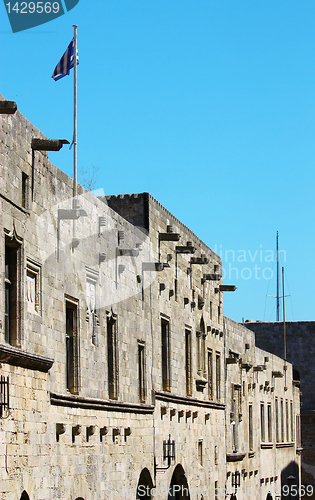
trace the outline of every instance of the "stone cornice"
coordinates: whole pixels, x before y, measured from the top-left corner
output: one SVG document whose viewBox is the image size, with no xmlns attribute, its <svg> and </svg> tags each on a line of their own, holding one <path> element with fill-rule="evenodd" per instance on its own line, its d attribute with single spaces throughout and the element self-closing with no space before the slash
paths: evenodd
<svg viewBox="0 0 315 500">
<path fill-rule="evenodd" d="M 15 347 L 8 344 L 0 344 L 0 362 L 9 364 L 14 366 L 18 366 L 44 372 L 48 372 L 54 363 L 54 359 L 41 355 L 27 352 Z"/>
<path fill-rule="evenodd" d="M 224 410 L 225 408 L 225 404 L 219 403 L 212 401 L 206 401 L 184 396 L 178 396 L 170 393 L 160 392 L 155 392 L 156 399 L 163 401 L 168 402 L 186 405 L 197 406 L 207 408 L 211 408 L 215 409 Z"/>
<path fill-rule="evenodd" d="M 139 404 L 135 404 L 116 401 L 99 399 L 73 395 L 74 394 L 57 394 L 50 392 L 50 401 L 52 405 L 74 407 L 85 409 L 91 409 L 103 411 L 120 412 L 142 414 L 153 414 L 155 407 L 151 405 Z"/>
</svg>

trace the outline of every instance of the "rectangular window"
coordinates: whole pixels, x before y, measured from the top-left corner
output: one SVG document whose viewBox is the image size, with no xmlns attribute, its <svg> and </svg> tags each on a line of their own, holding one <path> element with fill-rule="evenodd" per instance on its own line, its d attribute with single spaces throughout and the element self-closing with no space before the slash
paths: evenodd
<svg viewBox="0 0 315 500">
<path fill-rule="evenodd" d="M 250 403 L 249 408 L 249 450 L 252 451 L 253 449 L 253 407 Z"/>
<path fill-rule="evenodd" d="M 108 384 L 109 398 L 114 400 L 118 399 L 118 389 L 119 373 L 118 358 L 117 335 L 117 318 L 112 315 L 107 317 L 107 341 L 108 363 Z"/>
<path fill-rule="evenodd" d="M 281 399 L 280 404 L 280 411 L 281 429 L 281 442 L 284 442 L 284 404 L 283 399 Z"/>
<path fill-rule="evenodd" d="M 16 244 L 7 238 L 5 246 L 5 341 L 11 345 L 20 346 L 21 315 L 20 313 L 21 303 L 21 281 L 20 277 L 21 267 L 20 263 L 21 257 L 21 245 Z"/>
<path fill-rule="evenodd" d="M 291 422 L 290 420 L 291 434 L 291 440 L 293 443 L 294 439 L 294 422 L 293 407 L 293 403 L 291 400 L 290 405 L 290 414 Z"/>
<path fill-rule="evenodd" d="M 212 320 L 213 310 L 213 305 L 211 300 L 210 302 L 210 320 Z"/>
<path fill-rule="evenodd" d="M 26 278 L 26 294 L 28 309 L 31 312 L 41 314 L 41 266 L 30 259 L 27 259 Z"/>
<path fill-rule="evenodd" d="M 300 415 L 296 415 L 296 447 L 299 448 L 301 447 L 301 437 L 300 420 Z"/>
<path fill-rule="evenodd" d="M 198 455 L 199 463 L 202 467 L 203 463 L 203 442 L 204 441 L 200 440 L 198 442 Z"/>
<path fill-rule="evenodd" d="M 218 485 L 218 481 L 215 481 L 215 488 L 214 499 L 217 500 L 218 500 L 219 496 L 218 498 L 219 492 Z"/>
<path fill-rule="evenodd" d="M 260 407 L 260 411 L 261 433 L 261 442 L 265 442 L 265 408 L 264 403 L 261 403 Z"/>
<path fill-rule="evenodd" d="M 212 400 L 213 398 L 213 355 L 211 350 L 208 350 L 208 394 L 209 400 Z"/>
<path fill-rule="evenodd" d="M 221 385 L 220 387 L 221 381 L 221 366 L 220 355 L 218 352 L 216 355 L 216 395 L 217 401 L 220 401 L 221 395 Z"/>
<path fill-rule="evenodd" d="M 79 343 L 78 320 L 78 302 L 74 299 L 67 299 L 66 300 L 66 386 L 67 390 L 73 394 L 78 394 L 80 386 L 79 379 Z"/>
<path fill-rule="evenodd" d="M 7 377 L 1 375 L 0 380 L 0 418 L 2 418 L 6 411 L 8 411 L 10 406 L 9 405 L 9 377 L 5 378 Z"/>
<path fill-rule="evenodd" d="M 189 396 L 193 395 L 192 394 L 192 356 L 191 335 L 191 331 L 187 329 L 185 331 L 185 361 L 186 383 L 186 394 Z"/>
<path fill-rule="evenodd" d="M 275 410 L 276 428 L 276 442 L 280 442 L 279 424 L 279 405 L 278 398 L 275 398 Z"/>
<path fill-rule="evenodd" d="M 27 209 L 28 207 L 28 194 L 29 178 L 23 171 L 22 173 L 22 183 L 21 200 L 21 204 L 23 208 Z"/>
<path fill-rule="evenodd" d="M 268 434 L 268 442 L 272 442 L 272 409 L 271 404 L 268 404 L 267 409 L 267 416 Z"/>
<path fill-rule="evenodd" d="M 138 369 L 139 391 L 139 399 L 141 403 L 145 403 L 146 393 L 146 385 L 145 364 L 145 343 L 142 341 L 138 341 Z"/>
<path fill-rule="evenodd" d="M 162 387 L 163 391 L 170 391 L 171 382 L 170 369 L 170 336 L 169 323 L 166 319 L 161 319 L 161 339 L 162 361 Z"/>
<path fill-rule="evenodd" d="M 285 402 L 286 414 L 285 418 L 286 426 L 286 434 L 285 439 L 288 443 L 290 441 L 289 430 L 289 405 L 288 401 Z"/>
</svg>

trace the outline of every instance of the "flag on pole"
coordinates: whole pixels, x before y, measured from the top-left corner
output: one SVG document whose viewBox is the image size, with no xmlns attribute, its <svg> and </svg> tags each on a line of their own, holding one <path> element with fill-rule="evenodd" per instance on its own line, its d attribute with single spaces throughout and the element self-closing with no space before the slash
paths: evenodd
<svg viewBox="0 0 315 500">
<path fill-rule="evenodd" d="M 56 81 L 68 75 L 69 75 L 70 71 L 74 66 L 74 42 L 73 38 L 67 49 L 60 60 L 55 69 L 53 73 L 52 78 Z M 77 64 L 79 64 L 78 53 L 77 54 Z"/>
</svg>

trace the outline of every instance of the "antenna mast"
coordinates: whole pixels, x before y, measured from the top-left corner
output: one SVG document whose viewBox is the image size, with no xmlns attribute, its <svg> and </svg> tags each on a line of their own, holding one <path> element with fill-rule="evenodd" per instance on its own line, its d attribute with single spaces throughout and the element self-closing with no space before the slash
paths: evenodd
<svg viewBox="0 0 315 500">
<path fill-rule="evenodd" d="M 279 314 L 280 305 L 279 288 L 279 243 L 278 230 L 277 232 L 276 242 L 277 258 L 277 289 L 276 298 L 277 302 L 276 307 L 276 321 L 280 321 Z"/>
</svg>

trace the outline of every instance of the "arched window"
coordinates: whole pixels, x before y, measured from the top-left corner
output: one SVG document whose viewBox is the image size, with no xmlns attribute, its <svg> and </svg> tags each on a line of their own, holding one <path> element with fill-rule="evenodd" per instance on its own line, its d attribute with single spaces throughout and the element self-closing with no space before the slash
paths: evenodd
<svg viewBox="0 0 315 500">
<path fill-rule="evenodd" d="M 190 500 L 190 495 L 189 488 L 186 476 L 183 467 L 179 464 L 175 467 L 168 492 L 168 500 Z"/>
<path fill-rule="evenodd" d="M 151 500 L 152 496 L 153 483 L 150 472 L 147 468 L 144 468 L 141 472 L 138 483 L 137 487 L 136 498 L 138 500 Z"/>
<path fill-rule="evenodd" d="M 20 500 L 30 500 L 29 496 L 25 490 L 22 492 L 21 498 L 20 496 Z"/>
</svg>

